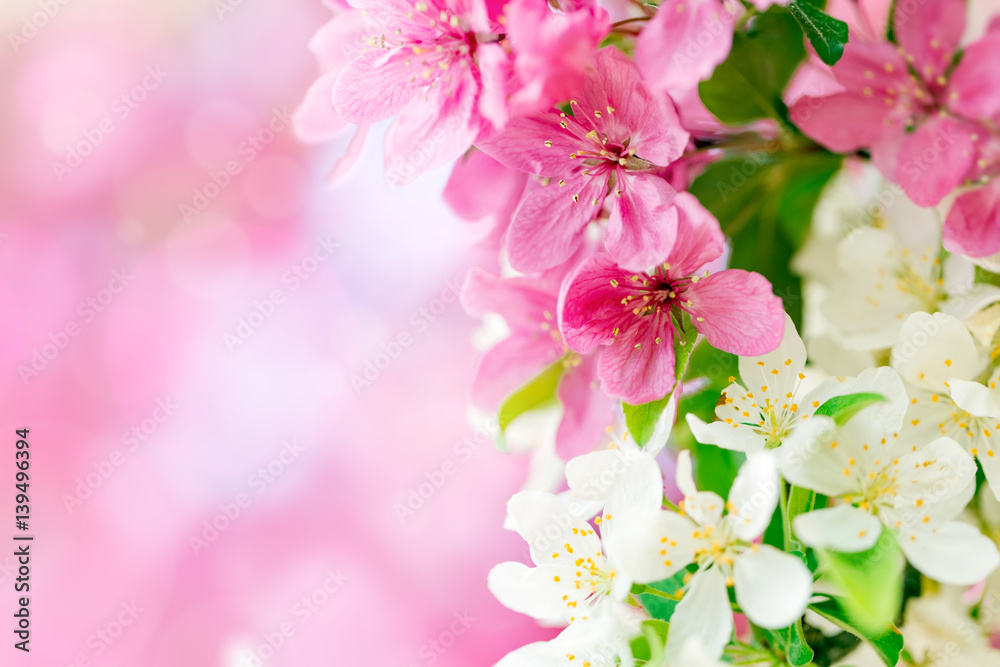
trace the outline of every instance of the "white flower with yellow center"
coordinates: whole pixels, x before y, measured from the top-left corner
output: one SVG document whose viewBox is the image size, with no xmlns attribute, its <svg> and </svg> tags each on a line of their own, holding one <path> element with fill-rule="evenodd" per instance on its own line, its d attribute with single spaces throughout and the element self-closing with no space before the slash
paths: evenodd
<svg viewBox="0 0 1000 667">
<path fill-rule="evenodd" d="M 505 562 L 494 567 L 488 578 L 489 588 L 501 603 L 509 608 L 550 624 L 565 624 L 589 619 L 606 608 L 621 604 L 629 593 L 632 582 L 621 575 L 593 526 L 581 517 L 570 505 L 569 499 L 544 492 L 524 491 L 514 495 L 508 503 L 508 522 L 528 543 L 534 567 L 515 562 Z M 653 507 L 620 505 L 620 512 L 648 514 L 660 505 L 663 485 Z M 606 511 L 594 521 L 607 523 L 615 519 L 611 512 Z"/>
<path fill-rule="evenodd" d="M 811 593 L 812 576 L 801 560 L 772 547 L 755 543 L 769 524 L 779 497 L 779 483 L 773 453 L 764 453 L 747 461 L 741 469 L 731 489 L 727 504 L 715 493 L 698 491 L 694 484 L 689 452 L 683 451 L 678 458 L 677 486 L 685 495 L 681 514 L 665 510 L 650 516 L 636 515 L 617 527 L 614 543 L 621 567 L 631 579 L 644 583 L 664 580 L 694 563 L 698 566 L 676 593 L 683 596 L 672 617 L 666 647 L 668 660 L 678 660 L 682 649 L 689 641 L 696 640 L 714 658 L 721 655 L 732 634 L 733 621 L 728 589 L 733 586 L 740 608 L 750 620 L 761 627 L 773 629 L 789 626 L 804 613 Z"/>
<path fill-rule="evenodd" d="M 911 399 L 900 436 L 918 442 L 941 436 L 948 436 L 979 460 L 994 495 L 1000 498 L 1000 379 L 995 372 L 985 386 L 976 381 L 986 371 L 986 359 L 965 325 L 955 318 L 943 313 L 917 313 L 907 319 L 901 331 L 899 340 L 892 350 L 892 365 L 906 382 Z"/>
<path fill-rule="evenodd" d="M 838 243 L 835 257 L 841 274 L 829 285 L 828 295 L 822 305 L 822 312 L 837 331 L 837 336 L 846 348 L 869 350 L 889 347 L 894 343 L 903 322 L 911 313 L 941 311 L 965 318 L 1000 299 L 1000 289 L 993 286 L 974 283 L 974 267 L 965 257 L 953 255 L 943 262 L 938 259 L 940 251 L 940 229 L 934 212 L 918 208 L 910 202 L 901 201 L 892 214 L 897 220 L 884 221 L 885 228 L 866 227 L 854 230 Z"/>
<path fill-rule="evenodd" d="M 742 386 L 730 378 L 731 383 L 725 390 L 716 408 L 717 422 L 706 424 L 694 414 L 688 414 L 686 418 L 693 434 L 699 442 L 739 451 L 754 453 L 778 446 L 781 441 L 801 419 L 806 418 L 820 405 L 816 398 L 801 391 L 801 383 L 806 360 L 806 350 L 790 318 L 786 315 L 784 334 L 780 345 L 771 353 L 756 357 L 740 357 L 738 363 Z"/>
<path fill-rule="evenodd" d="M 967 452 L 946 436 L 925 444 L 909 440 L 885 428 L 881 420 L 873 418 L 874 409 L 901 404 L 898 399 L 864 409 L 839 429 L 829 417 L 817 416 L 798 427 L 779 449 L 779 463 L 783 476 L 793 484 L 828 496 L 831 506 L 797 516 L 792 524 L 796 537 L 809 546 L 844 552 L 859 552 L 874 546 L 884 526 L 895 532 L 906 557 L 922 573 L 943 583 L 972 584 L 982 579 L 1000 564 L 1000 557 L 994 544 L 973 526 L 952 520 L 963 510 L 975 492 L 976 465 Z M 876 373 L 895 377 L 895 394 L 905 396 L 902 382 L 891 369 L 882 368 Z M 883 379 L 883 395 L 889 394 Z"/>
</svg>

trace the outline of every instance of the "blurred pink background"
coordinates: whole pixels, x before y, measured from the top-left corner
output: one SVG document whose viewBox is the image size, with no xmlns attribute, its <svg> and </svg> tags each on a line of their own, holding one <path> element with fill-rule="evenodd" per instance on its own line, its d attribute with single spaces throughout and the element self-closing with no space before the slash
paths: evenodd
<svg viewBox="0 0 1000 667">
<path fill-rule="evenodd" d="M 455 220 L 438 198 L 448 173 L 435 173 L 407 189 L 392 189 L 381 174 L 380 127 L 351 180 L 334 190 L 324 180 L 349 137 L 315 148 L 299 144 L 286 121 L 318 73 L 307 40 L 331 16 L 318 0 L 212 0 L 139 3 L 122 0 L 36 0 L 4 2 L 0 17 L 6 44 L 1 50 L 0 187 L 0 364 L 0 526 L 0 665 L 252 666 L 379 665 L 404 667 L 489 665 L 513 648 L 546 634 L 495 602 L 485 588 L 486 573 L 495 562 L 524 556 L 520 540 L 501 528 L 505 502 L 527 476 L 525 460 L 499 454 L 465 414 L 475 358 L 470 339 L 475 326 L 452 297 L 470 264 L 489 266 L 493 255 L 473 248 L 487 229 Z M 14 458 L 15 428 L 31 428 L 31 654 L 14 650 Z"/>
</svg>

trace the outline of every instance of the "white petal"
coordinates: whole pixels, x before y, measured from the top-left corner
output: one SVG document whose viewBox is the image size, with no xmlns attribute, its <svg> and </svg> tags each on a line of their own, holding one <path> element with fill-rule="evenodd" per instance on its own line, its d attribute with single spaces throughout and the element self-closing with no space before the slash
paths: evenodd
<svg viewBox="0 0 1000 667">
<path fill-rule="evenodd" d="M 755 452 L 763 450 L 765 445 L 765 438 L 756 433 L 751 427 L 741 423 L 728 423 L 721 421 L 706 423 L 693 413 L 687 413 L 686 418 L 689 427 L 696 440 L 701 443 L 713 445 L 730 450 L 746 452 Z"/>
<path fill-rule="evenodd" d="M 972 336 L 962 322 L 952 316 L 942 313 L 931 314 L 919 312 L 913 314 L 904 322 L 899 339 L 892 349 L 891 365 L 904 378 L 915 385 L 941 392 L 947 391 L 946 383 L 953 379 L 973 379 L 983 367 L 983 362 L 975 346 Z"/>
<path fill-rule="evenodd" d="M 681 664 L 684 667 L 727 667 L 725 664 L 711 658 L 697 639 L 690 639 L 681 650 L 682 659 Z"/>
<path fill-rule="evenodd" d="M 676 471 L 675 482 L 678 489 L 686 496 L 694 495 L 697 491 L 693 476 L 693 471 L 690 452 L 687 450 L 683 450 L 678 455 L 676 465 Z"/>
<path fill-rule="evenodd" d="M 538 620 L 550 623 L 565 623 L 570 615 L 561 597 L 571 591 L 563 591 L 564 586 L 569 585 L 569 577 L 562 576 L 559 583 L 554 582 L 550 568 L 532 568 L 517 562 L 505 562 L 494 566 L 488 576 L 488 588 L 501 604 L 514 611 L 528 615 Z"/>
<path fill-rule="evenodd" d="M 761 535 L 769 524 L 778 502 L 780 493 L 776 457 L 772 450 L 754 455 L 744 463 L 736 477 L 729 493 L 730 521 L 734 534 L 740 539 L 751 541 Z"/>
<path fill-rule="evenodd" d="M 738 364 L 741 379 L 747 390 L 753 394 L 760 404 L 764 404 L 768 398 L 779 405 L 790 400 L 785 395 L 794 392 L 799 380 L 798 374 L 803 370 L 806 359 L 805 347 L 790 317 L 786 313 L 782 341 L 773 352 L 755 357 L 740 357 Z"/>
<path fill-rule="evenodd" d="M 812 592 L 812 576 L 809 570 L 799 558 L 780 551 L 767 545 L 761 545 L 738 556 L 734 564 L 734 583 L 737 602 L 750 621 L 764 628 L 776 629 L 785 627 L 793 623 L 804 614 Z"/>
<path fill-rule="evenodd" d="M 783 477 L 794 485 L 813 490 L 831 496 L 841 496 L 855 490 L 855 483 L 852 477 L 844 475 L 843 447 L 831 448 L 836 432 L 835 423 L 829 417 L 815 416 L 799 423 L 778 449 L 778 465 Z"/>
<path fill-rule="evenodd" d="M 976 465 L 971 455 L 950 438 L 942 437 L 900 458 L 897 468 L 896 483 L 899 489 L 895 508 L 887 512 L 887 520 L 894 525 L 899 521 L 904 529 L 926 529 L 935 527 L 952 519 L 964 509 L 975 493 Z"/>
<path fill-rule="evenodd" d="M 954 379 L 949 382 L 953 402 L 972 415 L 994 419 L 1000 418 L 1000 409 L 993 393 L 985 386 L 976 382 Z"/>
<path fill-rule="evenodd" d="M 900 429 L 908 406 L 908 397 L 902 381 L 897 373 L 893 369 L 886 367 L 865 369 L 856 378 L 829 378 L 814 389 L 804 398 L 805 408 L 812 412 L 832 397 L 858 393 L 876 393 L 885 397 L 887 401 L 874 404 L 864 409 L 864 419 L 877 422 L 885 432 L 895 432 Z"/>
<path fill-rule="evenodd" d="M 977 456 L 991 490 L 996 498 L 1000 500 L 1000 457 L 993 448 L 986 451 L 979 451 Z M 992 451 L 993 455 L 989 455 Z"/>
<path fill-rule="evenodd" d="M 523 491 L 514 495 L 508 503 L 507 510 L 513 525 L 529 545 L 532 559 L 538 565 L 549 564 L 561 557 L 565 560 L 571 552 L 577 557 L 592 557 L 601 550 L 600 541 L 590 526 L 572 511 L 565 500 L 552 494 L 538 491 Z"/>
<path fill-rule="evenodd" d="M 793 522 L 793 530 L 799 540 L 810 547 L 827 549 L 847 553 L 853 553 L 869 549 L 875 545 L 881 532 L 882 526 L 878 518 L 868 512 L 849 505 L 840 505 L 836 507 L 820 509 L 796 516 Z"/>
<path fill-rule="evenodd" d="M 957 585 L 972 585 L 982 580 L 1000 565 L 1000 556 L 994 543 L 973 526 L 959 522 L 948 522 L 935 531 L 914 532 L 902 535 L 900 542 L 903 552 L 914 567 L 925 575 L 942 583 Z"/>
<path fill-rule="evenodd" d="M 717 566 L 694 574 L 686 593 L 676 608 L 669 627 L 666 650 L 669 665 L 682 664 L 679 660 L 682 651 L 692 639 L 698 641 L 710 657 L 717 658 L 721 656 L 731 637 L 733 626 L 733 616 L 724 575 Z"/>
<path fill-rule="evenodd" d="M 716 526 L 721 520 L 725 504 L 719 496 L 712 492 L 700 492 L 685 497 L 683 507 L 686 514 L 695 522 L 703 526 Z"/>
<path fill-rule="evenodd" d="M 625 517 L 605 543 L 609 558 L 622 573 L 624 578 L 641 583 L 650 583 L 668 578 L 691 563 L 694 558 L 694 539 L 692 535 L 697 528 L 690 520 L 671 511 L 662 511 L 653 517 L 641 516 Z"/>
</svg>

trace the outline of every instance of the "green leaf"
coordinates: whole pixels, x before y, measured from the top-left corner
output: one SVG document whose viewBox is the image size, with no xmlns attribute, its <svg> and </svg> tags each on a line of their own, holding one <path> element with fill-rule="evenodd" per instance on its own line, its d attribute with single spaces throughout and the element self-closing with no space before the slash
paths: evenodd
<svg viewBox="0 0 1000 667">
<path fill-rule="evenodd" d="M 900 548 L 892 531 L 884 529 L 877 542 L 870 550 L 850 554 L 821 549 L 816 550 L 819 559 L 822 574 L 845 593 L 842 602 L 855 627 L 870 632 L 883 629 L 896 617 L 901 605 L 903 560 Z"/>
<path fill-rule="evenodd" d="M 723 449 L 718 446 L 695 443 L 693 448 L 694 470 L 694 475 L 697 488 L 702 491 L 711 491 L 723 498 L 727 498 L 731 487 L 742 464 L 746 458 L 744 453 Z"/>
<path fill-rule="evenodd" d="M 806 55 L 802 30 L 788 12 L 781 8 L 773 8 L 755 19 L 749 32 L 735 32 L 730 56 L 718 66 L 710 79 L 699 84 L 699 94 L 706 107 L 723 122 L 732 125 L 743 125 L 758 119 L 768 117 L 782 120 L 785 114 L 781 96 L 792 74 Z"/>
<path fill-rule="evenodd" d="M 794 624 L 785 628 L 770 631 L 762 630 L 769 641 L 785 658 L 788 664 L 794 667 L 801 667 L 812 662 L 815 655 L 814 651 L 809 645 L 804 634 L 801 619 Z"/>
<path fill-rule="evenodd" d="M 658 619 L 665 622 L 669 622 L 679 602 L 648 593 L 642 593 L 638 596 L 641 603 L 654 619 Z M 682 569 L 669 578 L 649 584 L 648 587 L 671 594 L 676 594 L 678 590 L 682 588 L 684 583 L 684 577 L 691 571 L 696 570 L 696 566 L 690 566 L 686 569 Z"/>
<path fill-rule="evenodd" d="M 662 399 L 648 403 L 639 405 L 622 404 L 628 431 L 637 444 L 641 447 L 646 445 L 653 434 L 657 423 L 670 398 L 670 393 Z"/>
<path fill-rule="evenodd" d="M 892 623 L 886 623 L 880 626 L 869 628 L 857 625 L 848 611 L 842 598 L 832 596 L 827 600 L 811 604 L 809 608 L 839 627 L 871 644 L 887 667 L 894 667 L 897 663 L 903 647 L 903 636 Z"/>
<path fill-rule="evenodd" d="M 849 29 L 846 23 L 830 16 L 813 4 L 797 0 L 788 5 L 788 9 L 798 22 L 804 33 L 823 62 L 832 66 L 841 58 L 845 46 L 849 39 Z"/>
<path fill-rule="evenodd" d="M 831 417 L 838 426 L 842 427 L 856 414 L 863 409 L 876 403 L 887 401 L 885 397 L 880 394 L 869 392 L 861 392 L 840 396 L 836 396 L 829 399 L 818 408 L 815 414 Z"/>
<path fill-rule="evenodd" d="M 502 434 L 516 417 L 524 413 L 546 405 L 555 400 L 557 387 L 564 370 L 563 357 L 546 368 L 538 375 L 510 396 L 502 403 L 498 415 L 499 426 Z"/>
<path fill-rule="evenodd" d="M 656 401 L 639 405 L 622 404 L 628 430 L 635 442 L 641 447 L 646 445 L 655 431 L 656 426 L 674 390 L 672 390 L 666 396 Z M 698 334 L 688 313 L 681 311 L 680 316 L 674 318 L 675 337 L 673 343 L 675 359 L 675 378 L 683 378 L 690 357 L 694 349 Z"/>
<path fill-rule="evenodd" d="M 815 507 L 816 501 L 816 495 L 814 491 L 796 486 L 791 486 L 788 498 L 787 522 L 790 527 L 796 516 L 812 511 Z"/>
</svg>

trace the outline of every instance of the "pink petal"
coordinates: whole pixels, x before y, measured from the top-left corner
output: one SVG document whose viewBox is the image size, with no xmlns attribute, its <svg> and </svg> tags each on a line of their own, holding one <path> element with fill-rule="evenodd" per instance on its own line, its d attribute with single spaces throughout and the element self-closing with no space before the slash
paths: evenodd
<svg viewBox="0 0 1000 667">
<path fill-rule="evenodd" d="M 336 12 L 334 18 L 320 28 L 309 42 L 309 49 L 325 68 L 341 68 L 360 55 L 367 49 L 365 37 L 368 28 L 375 28 L 363 12 L 351 9 Z"/>
<path fill-rule="evenodd" d="M 339 185 L 352 173 L 364 149 L 369 131 L 371 125 L 363 124 L 358 126 L 342 156 L 338 158 L 327 177 L 327 184 L 332 185 Z"/>
<path fill-rule="evenodd" d="M 525 189 L 526 176 L 521 172 L 508 168 L 481 151 L 471 150 L 456 162 L 443 192 L 443 199 L 457 216 L 467 221 L 478 221 L 490 215 L 497 214 L 509 206 L 513 199 L 515 204 Z"/>
<path fill-rule="evenodd" d="M 470 75 L 454 84 L 453 88 L 438 86 L 427 90 L 424 95 L 413 100 L 399 115 L 386 134 L 385 143 L 386 177 L 395 185 L 409 184 L 421 174 L 448 163 L 468 150 L 480 131 L 480 118 L 474 113 L 477 85 Z"/>
<path fill-rule="evenodd" d="M 340 71 L 331 71 L 320 77 L 309 89 L 305 98 L 296 111 L 293 118 L 293 124 L 296 135 L 301 141 L 312 143 L 324 142 L 342 131 L 350 124 L 339 116 L 334 108 L 332 99 L 334 86 L 339 75 Z"/>
<path fill-rule="evenodd" d="M 534 189 L 527 195 L 516 212 L 508 233 L 508 248 L 510 265 L 519 271 L 534 272 L 555 267 L 570 258 L 580 245 L 587 224 L 599 215 L 606 190 L 606 181 L 604 177 L 594 176 L 576 176 L 566 180 L 562 187 L 555 181 Z"/>
<path fill-rule="evenodd" d="M 509 327 L 515 332 L 528 331 L 541 331 L 540 326 L 543 322 L 552 322 L 552 329 L 557 327 L 553 316 L 557 311 L 557 292 L 538 280 L 527 278 L 503 278 L 474 267 L 468 273 L 461 292 L 461 302 L 468 314 L 474 317 L 480 317 L 488 313 L 496 313 L 504 317 Z"/>
<path fill-rule="evenodd" d="M 338 114 L 351 123 L 369 123 L 381 121 L 396 115 L 414 96 L 418 88 L 424 87 L 425 82 L 417 77 L 419 73 L 416 69 L 407 65 L 411 55 L 408 50 L 396 49 L 390 51 L 374 50 L 366 51 L 347 65 L 335 85 L 333 96 L 333 102 Z"/>
<path fill-rule="evenodd" d="M 580 148 L 580 142 L 559 126 L 560 119 L 559 112 L 549 112 L 538 116 L 513 119 L 506 126 L 502 132 L 492 133 L 479 138 L 475 144 L 478 148 L 506 166 L 539 176 L 564 176 L 577 169 L 577 164 L 569 156 Z"/>
<path fill-rule="evenodd" d="M 733 18 L 718 0 L 666 0 L 659 4 L 656 14 L 644 27 L 636 42 L 635 61 L 650 90 L 657 92 L 674 92 L 689 89 L 710 76 L 714 70 L 728 55 L 732 44 Z"/>
<path fill-rule="evenodd" d="M 606 233 L 606 246 L 611 255 L 624 269 L 641 270 L 663 261 L 673 246 L 677 235 L 677 214 L 672 205 L 677 193 L 666 181 L 654 175 L 645 173 L 630 173 L 618 170 L 620 196 L 614 197 Z"/>
<path fill-rule="evenodd" d="M 645 88 L 635 64 L 613 46 L 600 50 L 595 59 L 595 76 L 588 78 L 578 98 L 577 116 L 583 124 L 593 123 L 594 127 L 610 136 L 631 137 L 631 147 L 638 156 L 659 166 L 667 166 L 682 155 L 691 136 L 681 127 L 671 100 L 663 96 L 654 97 Z"/>
<path fill-rule="evenodd" d="M 471 390 L 472 398 L 476 405 L 484 409 L 493 410 L 497 409 L 501 402 L 543 370 L 547 366 L 561 357 L 563 353 L 562 345 L 555 346 L 551 337 L 540 332 L 530 335 L 514 335 L 500 342 L 484 354 L 480 361 Z"/>
<path fill-rule="evenodd" d="M 651 323 L 631 336 L 618 335 L 610 345 L 602 348 L 599 363 L 599 373 L 604 391 L 631 404 L 640 404 L 660 399 L 671 391 L 675 383 L 675 359 L 673 347 L 673 332 L 669 326 L 660 330 Z"/>
<path fill-rule="evenodd" d="M 558 397 L 564 408 L 564 412 L 556 436 L 556 449 L 560 457 L 567 460 L 594 450 L 601 442 L 606 432 L 606 428 L 613 423 L 616 401 L 600 390 L 597 375 L 598 355 L 591 354 L 577 357 L 581 365 L 572 368 L 561 378 L 558 389 Z"/>
<path fill-rule="evenodd" d="M 943 241 L 945 248 L 951 252 L 974 257 L 985 257 L 1000 251 L 1000 179 L 996 179 L 987 185 L 967 192 L 956 199 L 946 219 L 943 231 Z"/>
<path fill-rule="evenodd" d="M 682 192 L 677 195 L 675 203 L 678 213 L 677 241 L 668 257 L 673 273 L 684 276 L 694 274 L 699 268 L 721 256 L 725 248 L 725 238 L 716 219 L 694 196 L 687 192 Z"/>
<path fill-rule="evenodd" d="M 838 81 L 848 89 L 860 93 L 866 86 L 871 87 L 876 97 L 881 97 L 893 89 L 897 92 L 910 83 L 906 60 L 891 44 L 882 41 L 873 43 L 856 42 L 851 41 L 846 45 L 843 56 L 832 69 Z"/>
<path fill-rule="evenodd" d="M 964 180 L 969 169 L 973 165 L 975 147 L 970 135 L 974 132 L 963 122 L 950 117 L 934 116 L 907 137 L 900 148 L 897 167 L 894 178 L 914 203 L 920 206 L 934 206 Z"/>
<path fill-rule="evenodd" d="M 515 55 L 514 66 L 520 86 L 512 98 L 518 114 L 524 115 L 550 108 L 554 104 L 570 99 L 582 85 L 601 41 L 610 30 L 610 20 L 606 11 L 594 4 L 573 10 L 564 7 L 564 13 L 552 11 L 547 3 L 536 0 L 512 0 L 506 7 L 507 33 L 514 46 Z"/>
<path fill-rule="evenodd" d="M 1000 80 L 996 76 L 996 65 L 1000 60 L 1000 32 L 989 34 L 966 49 L 961 61 L 951 74 L 947 96 L 949 108 L 969 118 L 1000 120 Z"/>
<path fill-rule="evenodd" d="M 693 284 L 683 295 L 693 303 L 685 307 L 695 321 L 695 328 L 704 335 L 710 344 L 717 349 L 744 356 L 758 356 L 775 350 L 782 339 L 785 318 L 781 299 L 772 294 L 772 285 L 761 275 L 731 268 L 712 275 Z"/>
<path fill-rule="evenodd" d="M 846 153 L 877 143 L 888 133 L 900 131 L 885 125 L 889 110 L 882 100 L 863 96 L 850 92 L 844 92 L 825 97 L 806 96 L 799 99 L 790 110 L 791 119 L 804 133 L 832 151 Z"/>
<path fill-rule="evenodd" d="M 509 121 L 511 114 L 508 103 L 509 88 L 513 85 L 513 62 L 509 54 L 499 43 L 481 44 L 477 49 L 477 58 L 482 87 L 479 102 L 479 110 L 482 116 L 491 123 L 494 128 L 503 129 Z"/>
<path fill-rule="evenodd" d="M 620 286 L 628 283 L 631 274 L 620 269 L 606 253 L 598 253 L 587 260 L 564 282 L 559 301 L 560 330 L 567 346 L 579 353 L 587 353 L 612 339 L 614 328 L 635 320 L 620 303 L 624 293 Z"/>
<path fill-rule="evenodd" d="M 944 0 L 897 2 L 894 17 L 895 34 L 902 49 L 914 59 L 913 66 L 926 81 L 933 80 L 947 69 L 959 45 L 966 23 L 966 0 Z"/>
</svg>

